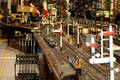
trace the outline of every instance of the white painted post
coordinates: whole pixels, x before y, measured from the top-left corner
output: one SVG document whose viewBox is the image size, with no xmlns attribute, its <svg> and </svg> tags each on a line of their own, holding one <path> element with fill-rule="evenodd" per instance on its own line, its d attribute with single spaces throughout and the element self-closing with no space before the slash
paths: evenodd
<svg viewBox="0 0 120 80">
<path fill-rule="evenodd" d="M 52 20 L 54 23 L 54 14 L 53 12 Z"/>
<path fill-rule="evenodd" d="M 55 17 L 55 22 L 57 22 L 57 10 L 56 8 Z"/>
<path fill-rule="evenodd" d="M 74 29 L 75 23 L 74 18 L 72 18 L 73 20 L 73 27 L 71 28 L 73 28 L 72 32 L 74 33 Z"/>
<path fill-rule="evenodd" d="M 109 41 L 110 53 L 110 80 L 114 80 L 114 66 L 113 57 L 114 59 L 113 50 L 113 36 L 111 35 L 109 35 Z M 112 27 L 113 26 L 109 25 L 109 31 L 112 32 Z"/>
<path fill-rule="evenodd" d="M 62 21 L 61 19 L 60 30 L 60 52 L 62 52 Z"/>
<path fill-rule="evenodd" d="M 112 11 L 114 8 L 114 0 L 111 0 L 110 6 L 111 4 L 110 8 L 111 6 L 110 11 L 111 11 L 110 14 L 113 15 L 113 11 Z"/>
<path fill-rule="evenodd" d="M 11 0 L 7 0 L 7 4 L 8 14 L 11 14 Z M 7 18 L 7 23 L 9 23 L 9 15 Z"/>
<path fill-rule="evenodd" d="M 54 31 L 54 24 L 55 24 L 53 20 L 52 25 L 52 31 Z"/>
<path fill-rule="evenodd" d="M 54 7 L 52 10 L 52 15 L 53 13 L 52 20 L 53 21 L 55 22 L 57 15 L 57 9 Z"/>
<path fill-rule="evenodd" d="M 101 6 L 103 10 L 104 8 L 104 0 L 101 0 L 102 5 Z"/>
<path fill-rule="evenodd" d="M 47 23 L 47 34 L 49 34 L 49 25 Z"/>
<path fill-rule="evenodd" d="M 67 13 L 69 13 L 69 0 L 67 0 Z M 68 21 L 70 19 L 70 15 L 68 15 Z"/>
<path fill-rule="evenodd" d="M 92 54 L 92 59 L 95 59 L 95 55 L 94 57 L 95 51 L 95 47 L 93 46 L 91 46 Z M 94 37 L 92 35 L 91 39 L 91 43 L 95 43 Z"/>
<path fill-rule="evenodd" d="M 101 58 L 103 58 L 103 29 L 101 27 L 101 34 L 100 32 L 101 36 Z"/>
<path fill-rule="evenodd" d="M 79 26 L 77 26 L 77 46 L 79 49 Z"/>
<path fill-rule="evenodd" d="M 68 43 L 69 41 L 69 22 L 67 27 L 68 39 Z"/>
<path fill-rule="evenodd" d="M 11 13 L 11 0 L 7 0 L 8 5 L 9 13 Z"/>
<path fill-rule="evenodd" d="M 93 47 L 91 47 L 92 51 L 92 59 L 91 59 L 88 61 L 92 64 L 105 63 L 110 63 L 110 80 L 114 80 L 114 70 L 118 72 L 120 70 L 118 68 L 114 69 L 114 62 L 117 60 L 114 58 L 113 49 L 113 36 L 111 33 L 109 36 L 109 45 L 110 53 L 110 57 L 105 58 L 101 57 L 103 58 L 96 58 L 96 60 L 94 55 L 95 51 L 95 48 Z M 109 28 L 109 32 L 112 32 L 112 27 L 110 23 Z M 102 29 L 100 34 L 102 35 L 99 35 L 103 37 L 103 34 Z M 94 39 L 93 36 L 91 40 L 92 42 L 93 43 L 94 43 Z M 98 56 L 100 55 L 98 54 L 97 54 Z M 103 56 L 102 54 L 101 56 Z"/>
<path fill-rule="evenodd" d="M 53 13 L 52 20 L 52 31 L 54 31 L 54 26 L 55 24 L 54 19 L 54 15 Z"/>
<path fill-rule="evenodd" d="M 47 11 L 47 2 L 48 1 L 44 0 L 43 5 L 45 10 Z"/>
</svg>

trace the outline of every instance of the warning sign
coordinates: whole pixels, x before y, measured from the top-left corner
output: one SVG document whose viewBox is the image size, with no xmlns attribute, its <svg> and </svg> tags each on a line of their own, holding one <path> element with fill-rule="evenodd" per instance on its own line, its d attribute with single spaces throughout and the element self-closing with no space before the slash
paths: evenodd
<svg viewBox="0 0 120 80">
<path fill-rule="evenodd" d="M 25 6 L 18 6 L 18 10 L 16 11 L 21 12 L 36 12 L 36 8 L 35 7 Z"/>
<path fill-rule="evenodd" d="M 3 15 L 0 14 L 0 19 L 3 18 Z"/>
<path fill-rule="evenodd" d="M 12 14 L 12 17 L 15 19 L 21 19 L 22 18 L 22 14 Z"/>
</svg>

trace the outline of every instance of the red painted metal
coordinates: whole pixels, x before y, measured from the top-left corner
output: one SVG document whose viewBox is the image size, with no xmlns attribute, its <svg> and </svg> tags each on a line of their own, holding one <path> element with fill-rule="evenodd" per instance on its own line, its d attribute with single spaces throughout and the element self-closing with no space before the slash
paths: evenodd
<svg viewBox="0 0 120 80">
<path fill-rule="evenodd" d="M 86 43 L 85 46 L 92 46 L 97 47 L 98 45 L 98 43 Z"/>
<path fill-rule="evenodd" d="M 115 35 L 115 32 L 113 31 L 111 32 L 110 32 L 98 33 L 98 36 L 104 35 L 103 36 L 111 35 Z"/>
</svg>

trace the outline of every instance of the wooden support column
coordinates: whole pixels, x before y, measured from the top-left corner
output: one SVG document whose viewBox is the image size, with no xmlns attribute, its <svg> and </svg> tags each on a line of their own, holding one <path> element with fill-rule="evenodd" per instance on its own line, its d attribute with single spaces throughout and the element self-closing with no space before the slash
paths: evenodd
<svg viewBox="0 0 120 80">
<path fill-rule="evenodd" d="M 49 75 L 48 64 L 46 60 L 45 55 L 44 56 L 44 80 L 49 80 Z"/>
</svg>

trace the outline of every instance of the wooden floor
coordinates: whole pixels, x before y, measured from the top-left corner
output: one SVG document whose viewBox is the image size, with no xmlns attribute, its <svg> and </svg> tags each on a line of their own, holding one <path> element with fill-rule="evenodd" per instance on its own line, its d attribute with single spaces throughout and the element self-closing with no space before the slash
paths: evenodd
<svg viewBox="0 0 120 80">
<path fill-rule="evenodd" d="M 15 76 L 14 72 L 14 68 L 15 58 L 17 57 L 15 57 L 18 52 L 18 50 L 7 46 L 6 40 L 0 40 L 0 80 L 15 80 L 14 74 Z"/>
</svg>

